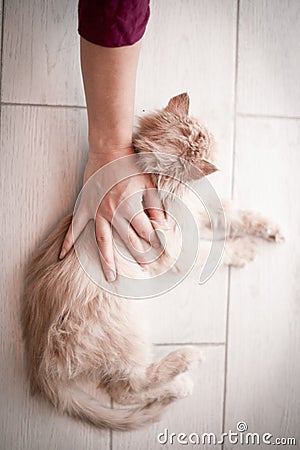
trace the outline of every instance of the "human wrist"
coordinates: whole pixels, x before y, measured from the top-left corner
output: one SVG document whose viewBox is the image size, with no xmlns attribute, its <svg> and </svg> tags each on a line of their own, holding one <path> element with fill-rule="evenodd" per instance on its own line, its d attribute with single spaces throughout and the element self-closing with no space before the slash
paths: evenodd
<svg viewBox="0 0 300 450">
<path fill-rule="evenodd" d="M 107 136 L 102 132 L 100 136 L 99 133 L 95 134 L 89 134 L 88 140 L 89 146 L 89 154 L 99 155 L 106 154 L 110 150 L 115 153 L 120 153 L 125 152 L 130 149 L 132 149 L 132 133 L 127 133 L 123 135 L 119 136 L 114 130 L 109 130 L 109 135 Z"/>
<path fill-rule="evenodd" d="M 102 142 L 93 143 L 89 142 L 89 148 L 88 159 L 91 161 L 98 162 L 102 165 L 106 164 L 121 157 L 133 154 L 134 152 L 131 142 L 126 144 L 125 143 L 121 143 L 110 141 L 105 141 L 107 142 L 102 141 Z"/>
<path fill-rule="evenodd" d="M 94 173 L 101 168 L 110 163 L 118 159 L 135 153 L 132 146 L 118 146 L 114 143 L 115 144 L 108 144 L 100 147 L 98 146 L 89 148 L 88 158 L 85 169 L 84 177 L 83 181 L 86 182 L 89 178 Z"/>
</svg>

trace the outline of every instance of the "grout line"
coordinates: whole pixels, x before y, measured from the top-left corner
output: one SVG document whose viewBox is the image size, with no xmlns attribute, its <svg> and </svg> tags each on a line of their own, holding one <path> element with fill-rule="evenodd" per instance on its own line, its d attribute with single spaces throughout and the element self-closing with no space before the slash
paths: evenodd
<svg viewBox="0 0 300 450">
<path fill-rule="evenodd" d="M 6 106 L 16 106 L 39 107 L 57 108 L 80 109 L 86 109 L 86 106 L 80 105 L 55 104 L 30 103 L 15 102 L 11 102 L 1 101 L 1 105 Z M 267 119 L 290 120 L 300 120 L 300 116 L 279 115 L 267 114 L 243 113 L 235 112 L 236 117 L 247 118 Z M 2 83 L 2 54 L 3 52 L 1 48 L 1 60 L 0 64 L 1 70 L 1 85 Z M 1 46 L 3 46 L 3 24 L 2 27 L 2 42 Z"/>
<path fill-rule="evenodd" d="M 243 113 L 236 113 L 236 116 L 239 117 L 251 118 L 264 119 L 276 119 L 295 120 L 300 120 L 300 116 L 277 115 L 267 114 L 261 114 Z"/>
<path fill-rule="evenodd" d="M 233 131 L 233 143 L 232 141 L 233 148 L 231 165 L 232 171 L 231 189 L 230 191 L 231 199 L 233 199 L 234 192 L 235 178 L 235 170 L 236 148 L 236 133 L 237 103 L 238 81 L 238 59 L 239 53 L 238 55 L 239 43 L 239 22 L 240 0 L 237 0 L 237 12 L 236 35 L 235 58 L 235 65 L 234 88 L 234 108 Z"/>
<path fill-rule="evenodd" d="M 4 28 L 4 12 L 5 4 L 4 0 L 2 0 L 2 7 L 1 26 L 1 47 L 0 52 L 1 50 L 0 59 L 0 70 L 1 70 L 0 75 L 0 79 L 1 95 L 1 99 L 2 97 L 2 81 L 3 63 L 3 54 Z"/>
<path fill-rule="evenodd" d="M 170 343 L 154 343 L 153 345 L 158 347 L 161 346 L 185 346 L 189 345 L 206 346 L 211 346 L 215 347 L 224 346 L 225 344 L 225 342 L 196 342 L 172 343 L 168 342 Z"/>
<path fill-rule="evenodd" d="M 238 69 L 239 47 L 239 31 L 240 9 L 240 0 L 237 0 L 236 7 L 237 5 L 236 16 L 236 32 L 235 55 L 235 67 L 234 90 L 234 107 L 233 128 L 232 132 L 233 140 L 232 142 L 233 148 L 231 166 L 232 174 L 230 194 L 232 200 L 234 195 L 235 177 L 236 144 L 237 113 L 237 104 L 238 82 Z M 227 396 L 227 386 L 228 364 L 228 349 L 229 327 L 230 300 L 231 284 L 231 269 L 229 266 L 228 270 L 227 283 L 227 302 L 226 315 L 225 338 L 224 372 L 223 400 L 222 421 L 222 433 L 224 433 L 225 427 L 226 406 Z M 222 444 L 221 448 L 224 449 L 224 444 Z"/>
<path fill-rule="evenodd" d="M 229 325 L 229 321 L 230 301 L 231 279 L 231 269 L 229 266 L 228 270 L 227 287 L 227 300 L 226 317 L 225 340 L 225 344 L 224 367 L 224 378 L 223 399 L 222 422 L 222 433 L 226 432 L 225 431 L 225 423 L 226 409 L 227 391 L 227 387 L 228 365 L 228 347 Z M 222 444 L 222 450 L 223 450 L 224 446 L 224 444 Z"/>
<path fill-rule="evenodd" d="M 74 105 L 51 104 L 28 103 L 10 102 L 6 102 L 5 101 L 1 102 L 2 107 L 3 106 L 20 106 L 35 107 L 39 107 L 58 108 L 77 109 L 86 109 L 86 106 Z"/>
<path fill-rule="evenodd" d="M 2 15 L 0 19 L 1 21 L 1 38 L 0 57 L 0 100 L 2 97 L 2 83 L 3 63 L 3 52 L 4 24 L 4 12 L 5 4 L 4 0 L 2 0 Z M 0 128 L 1 130 L 2 109 L 0 104 Z"/>
<path fill-rule="evenodd" d="M 112 450 L 113 448 L 113 431 L 110 427 L 109 432 L 109 450 Z M 113 409 L 114 405 L 112 397 L 110 399 L 110 408 Z"/>
</svg>

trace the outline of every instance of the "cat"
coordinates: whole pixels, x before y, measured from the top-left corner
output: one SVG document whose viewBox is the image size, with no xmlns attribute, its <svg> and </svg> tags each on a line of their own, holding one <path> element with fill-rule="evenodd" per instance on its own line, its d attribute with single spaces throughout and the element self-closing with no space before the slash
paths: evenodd
<svg viewBox="0 0 300 450">
<path fill-rule="evenodd" d="M 62 261 L 59 257 L 61 246 L 73 216 L 67 215 L 41 246 L 32 261 L 28 270 L 21 314 L 22 327 L 27 357 L 27 366 L 32 392 L 41 394 L 59 410 L 101 428 L 110 428 L 114 430 L 130 430 L 158 420 L 165 409 L 170 403 L 191 393 L 193 384 L 187 370 L 193 365 L 201 361 L 201 353 L 196 346 L 186 346 L 173 351 L 159 360 L 153 360 L 152 346 L 143 333 L 143 329 L 132 308 L 133 300 L 122 298 L 111 294 L 94 283 L 82 268 L 73 248 Z M 199 168 L 204 177 L 217 170 L 215 163 L 215 141 L 208 129 L 189 115 L 189 95 L 184 93 L 172 98 L 164 109 L 140 118 L 139 126 L 133 140 L 134 149 L 147 155 L 139 163 L 142 169 L 150 170 L 153 183 L 162 194 L 162 201 L 167 212 L 171 203 L 167 192 L 181 196 L 185 195 L 186 187 L 180 181 L 192 181 L 199 176 Z M 255 257 L 254 238 L 258 237 L 273 241 L 283 240 L 279 228 L 270 221 L 255 213 L 235 210 L 227 203 L 225 207 L 227 239 L 223 261 L 227 265 L 242 266 Z M 135 405 L 125 409 L 113 409 L 104 406 L 80 386 L 86 382 L 91 382 L 104 389 L 118 405 Z M 168 176 L 157 174 L 159 168 L 165 169 L 167 154 L 181 157 L 190 164 L 173 164 L 168 167 Z M 195 207 L 195 214 L 204 237 L 210 231 L 211 225 L 204 211 L 198 211 Z M 121 269 L 131 275 L 133 270 L 141 270 L 138 264 L 127 264 L 116 255 L 117 272 Z M 166 252 L 150 266 L 153 273 L 170 258 L 171 252 Z M 87 247 L 91 244 L 85 232 L 77 239 Z M 167 234 L 172 242 L 176 241 L 171 235 L 177 231 L 172 224 Z"/>
</svg>

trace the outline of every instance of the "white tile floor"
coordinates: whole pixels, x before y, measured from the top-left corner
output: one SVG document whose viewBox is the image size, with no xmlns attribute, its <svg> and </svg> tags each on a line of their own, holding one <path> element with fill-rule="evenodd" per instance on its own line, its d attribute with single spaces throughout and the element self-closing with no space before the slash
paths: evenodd
<svg viewBox="0 0 300 450">
<path fill-rule="evenodd" d="M 42 401 L 30 397 L 24 374 L 22 348 L 19 325 L 19 303 L 22 290 L 24 270 L 31 253 L 59 217 L 71 209 L 79 187 L 86 154 L 86 116 L 79 64 L 76 1 L 62 0 L 4 0 L 3 10 L 1 100 L 1 222 L 2 226 L 1 315 L 1 403 L 0 448 L 4 450 L 52 450 L 111 449 L 150 450 L 162 447 L 156 440 L 157 434 L 166 428 L 176 433 L 236 431 L 237 421 L 246 421 L 250 432 L 271 433 L 276 437 L 296 437 L 298 444 L 287 448 L 300 448 L 300 356 L 299 351 L 300 287 L 300 209 L 299 205 L 300 129 L 300 1 L 293 0 L 153 0 L 150 24 L 144 39 L 137 84 L 136 113 L 162 107 L 171 96 L 187 90 L 191 97 L 193 114 L 203 118 L 214 132 L 219 144 L 219 165 L 222 169 L 212 180 L 221 197 L 232 197 L 242 206 L 262 211 L 282 224 L 287 238 L 285 244 L 278 247 L 262 244 L 256 261 L 242 270 L 220 268 L 206 285 L 200 286 L 191 278 L 160 300 L 148 300 L 142 306 L 150 321 L 153 340 L 161 352 L 188 342 L 203 347 L 205 362 L 194 373 L 195 391 L 192 396 L 175 404 L 159 423 L 137 432 L 122 434 L 96 430 L 57 414 Z M 228 442 L 214 447 L 226 450 L 242 447 Z M 176 443 L 163 447 L 178 449 L 183 446 Z M 252 448 L 268 448 L 253 444 Z"/>
</svg>

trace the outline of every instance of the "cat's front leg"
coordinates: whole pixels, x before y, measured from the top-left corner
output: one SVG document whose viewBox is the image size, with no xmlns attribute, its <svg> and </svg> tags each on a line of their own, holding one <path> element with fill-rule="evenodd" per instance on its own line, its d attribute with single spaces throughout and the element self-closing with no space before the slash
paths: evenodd
<svg viewBox="0 0 300 450">
<path fill-rule="evenodd" d="M 271 220 L 264 217 L 259 213 L 247 210 L 238 210 L 234 211 L 230 210 L 227 214 L 229 225 L 229 233 L 231 237 L 237 236 L 250 235 L 259 238 L 274 242 L 282 242 L 284 239 L 282 232 L 279 226 Z"/>
<path fill-rule="evenodd" d="M 225 247 L 223 259 L 223 263 L 230 266 L 237 267 L 243 267 L 249 262 L 253 261 L 256 255 L 256 245 L 253 239 L 246 237 L 242 237 L 238 238 L 231 238 L 227 239 L 225 243 Z"/>
<path fill-rule="evenodd" d="M 225 216 L 226 228 L 226 235 L 228 239 L 246 236 L 251 236 L 264 239 L 268 241 L 277 242 L 281 242 L 285 239 L 279 226 L 271 220 L 265 217 L 261 214 L 257 212 L 249 210 L 236 209 L 231 201 L 222 201 L 223 208 L 223 212 Z M 221 214 L 217 210 L 217 214 Z"/>
</svg>

